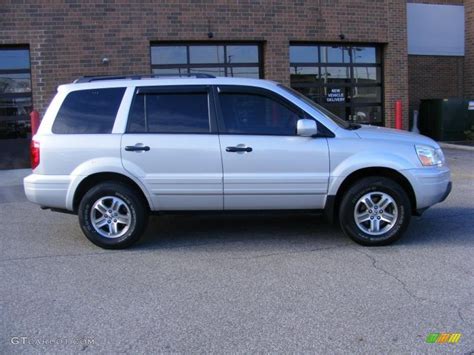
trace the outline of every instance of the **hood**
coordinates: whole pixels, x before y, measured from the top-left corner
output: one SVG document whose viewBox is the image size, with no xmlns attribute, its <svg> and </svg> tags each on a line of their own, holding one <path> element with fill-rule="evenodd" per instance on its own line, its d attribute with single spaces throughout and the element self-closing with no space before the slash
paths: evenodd
<svg viewBox="0 0 474 355">
<path fill-rule="evenodd" d="M 379 140 L 388 141 L 386 140 L 408 143 L 424 145 L 428 145 L 439 149 L 439 145 L 432 139 L 428 137 L 418 134 L 411 132 L 389 128 L 367 125 L 361 125 L 361 128 L 354 131 L 359 137 L 363 139 Z"/>
</svg>

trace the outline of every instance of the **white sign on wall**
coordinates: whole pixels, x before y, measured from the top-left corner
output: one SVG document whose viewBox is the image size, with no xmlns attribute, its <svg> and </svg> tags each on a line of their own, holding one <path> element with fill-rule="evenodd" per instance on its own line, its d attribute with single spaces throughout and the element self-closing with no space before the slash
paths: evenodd
<svg viewBox="0 0 474 355">
<path fill-rule="evenodd" d="M 408 42 L 408 54 L 417 55 L 464 56 L 464 51 L 465 22 L 464 13 L 464 6 L 460 5 L 435 5 L 429 4 L 407 3 L 407 10 Z"/>
</svg>

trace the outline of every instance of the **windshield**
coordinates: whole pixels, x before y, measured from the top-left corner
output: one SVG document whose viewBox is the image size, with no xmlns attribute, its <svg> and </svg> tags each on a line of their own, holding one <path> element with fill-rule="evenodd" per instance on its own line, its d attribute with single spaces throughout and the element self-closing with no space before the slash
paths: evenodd
<svg viewBox="0 0 474 355">
<path fill-rule="evenodd" d="M 310 106 L 317 110 L 322 112 L 326 116 L 332 120 L 341 127 L 346 129 L 350 129 L 351 123 L 339 117 L 325 108 L 319 105 L 312 100 L 307 97 L 299 92 L 291 88 L 285 86 L 281 84 L 277 85 L 292 95 L 300 99 Z"/>
</svg>

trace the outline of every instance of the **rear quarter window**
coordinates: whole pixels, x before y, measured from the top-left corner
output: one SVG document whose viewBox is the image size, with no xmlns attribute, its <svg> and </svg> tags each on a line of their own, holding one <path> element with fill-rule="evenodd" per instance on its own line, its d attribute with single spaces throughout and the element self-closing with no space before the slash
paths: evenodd
<svg viewBox="0 0 474 355">
<path fill-rule="evenodd" d="M 69 93 L 64 100 L 55 120 L 51 131 L 56 134 L 104 134 L 111 133 L 120 104 L 126 88 L 106 88 L 104 89 L 97 89 L 74 91 Z"/>
</svg>

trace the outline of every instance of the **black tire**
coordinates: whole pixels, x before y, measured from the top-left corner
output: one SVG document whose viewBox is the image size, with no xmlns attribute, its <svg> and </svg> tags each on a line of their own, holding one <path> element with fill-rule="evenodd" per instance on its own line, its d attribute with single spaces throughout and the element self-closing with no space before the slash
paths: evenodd
<svg viewBox="0 0 474 355">
<path fill-rule="evenodd" d="M 410 222 L 411 214 L 411 206 L 407 194 L 399 184 L 389 178 L 381 177 L 368 177 L 358 181 L 346 191 L 342 199 L 339 210 L 339 219 L 341 228 L 346 235 L 359 244 L 367 246 L 381 246 L 390 244 L 400 239 Z M 371 219 L 361 224 L 360 228 L 356 222 L 355 214 L 356 205 L 359 213 L 367 213 L 370 219 L 378 218 L 380 221 L 379 215 L 375 214 L 375 209 L 360 212 L 360 208 L 366 206 L 366 204 L 357 202 L 367 194 L 372 193 L 376 199 L 379 192 L 386 194 L 392 198 L 394 202 L 387 208 L 392 208 L 391 212 L 395 211 L 393 205 L 395 205 L 397 217 L 395 218 L 393 223 L 380 222 L 380 225 L 384 225 L 388 230 L 384 233 L 382 227 L 379 235 L 374 235 L 369 232 L 376 230 L 375 228 L 367 232 L 363 229 L 365 225 L 368 230 L 371 228 Z"/>
<path fill-rule="evenodd" d="M 86 237 L 93 243 L 101 248 L 110 249 L 120 249 L 129 247 L 140 239 L 146 228 L 148 220 L 148 210 L 145 202 L 139 194 L 125 184 L 117 182 L 105 182 L 97 185 L 90 189 L 83 197 L 79 205 L 78 212 L 79 222 L 82 230 Z M 125 203 L 121 208 L 128 208 L 125 215 L 130 216 L 130 223 L 126 225 L 128 229 L 124 232 L 124 226 L 122 229 L 123 234 L 115 238 L 106 237 L 100 234 L 93 225 L 91 211 L 96 202 L 107 197 L 115 197 Z M 103 233 L 107 232 L 104 228 Z M 107 198 L 103 201 L 107 202 Z"/>
</svg>

